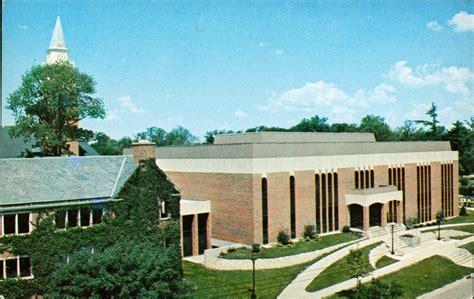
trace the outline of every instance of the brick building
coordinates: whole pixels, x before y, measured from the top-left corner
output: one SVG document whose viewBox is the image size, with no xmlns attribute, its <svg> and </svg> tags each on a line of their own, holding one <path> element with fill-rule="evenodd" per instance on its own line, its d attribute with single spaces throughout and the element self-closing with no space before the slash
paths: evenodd
<svg viewBox="0 0 474 299">
<path fill-rule="evenodd" d="M 183 197 L 211 200 L 212 236 L 217 239 L 248 244 L 275 242 L 278 232 L 282 228 L 288 229 L 293 237 L 300 237 L 305 224 L 315 224 L 319 233 L 323 233 L 340 230 L 346 225 L 368 231 L 371 227 L 384 226 L 389 222 L 403 223 L 410 219 L 420 223 L 435 221 L 437 211 L 442 209 L 447 217 L 458 215 L 458 153 L 451 150 L 449 142 L 377 142 L 372 133 L 247 133 L 243 134 L 217 136 L 213 145 L 160 147 L 156 153 L 157 163 L 178 187 Z"/>
</svg>

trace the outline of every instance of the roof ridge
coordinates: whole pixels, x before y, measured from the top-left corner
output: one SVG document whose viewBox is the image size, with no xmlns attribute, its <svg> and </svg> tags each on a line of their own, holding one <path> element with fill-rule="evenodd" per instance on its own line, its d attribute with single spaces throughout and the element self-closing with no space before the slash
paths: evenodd
<svg viewBox="0 0 474 299">
<path fill-rule="evenodd" d="M 118 174 L 115 181 L 110 197 L 112 198 L 115 193 L 115 191 L 117 187 L 118 181 L 120 180 L 121 174 L 122 174 L 125 163 L 127 156 L 123 156 L 123 160 Z"/>
</svg>

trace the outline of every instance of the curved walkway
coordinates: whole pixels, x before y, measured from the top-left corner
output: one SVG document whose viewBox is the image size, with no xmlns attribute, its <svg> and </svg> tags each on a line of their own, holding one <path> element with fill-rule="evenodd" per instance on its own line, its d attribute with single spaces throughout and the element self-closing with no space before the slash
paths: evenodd
<svg viewBox="0 0 474 299">
<path fill-rule="evenodd" d="M 264 258 L 256 260 L 255 266 L 257 270 L 282 268 L 304 263 L 311 261 L 323 255 L 351 244 L 361 242 L 361 239 L 357 239 L 349 242 L 342 243 L 311 252 L 308 252 L 290 256 L 286 256 L 275 258 Z M 233 259 L 217 258 L 205 266 L 208 268 L 219 270 L 252 270 L 252 262 L 248 259 Z"/>
<path fill-rule="evenodd" d="M 356 286 L 356 279 L 351 279 L 332 286 L 316 292 L 308 292 L 305 290 L 312 280 L 316 277 L 328 267 L 348 254 L 351 249 L 368 246 L 377 242 L 382 241 L 389 243 L 391 237 L 389 234 L 375 238 L 366 240 L 341 249 L 329 255 L 310 266 L 300 273 L 280 294 L 277 298 L 319 298 L 331 295 L 342 290 L 352 288 Z M 454 240 L 447 242 L 434 240 L 426 240 L 423 245 L 414 248 L 410 248 L 398 262 L 379 269 L 374 270 L 371 274 L 363 279 L 362 282 L 368 282 L 373 278 L 385 275 L 396 271 L 409 265 L 431 256 L 439 254 L 450 257 L 448 253 L 455 250 L 459 241 Z M 471 225 L 474 225 L 474 223 L 462 223 L 458 224 L 442 225 L 441 228 Z M 433 229 L 435 227 L 426 227 L 412 230 L 420 232 Z"/>
</svg>

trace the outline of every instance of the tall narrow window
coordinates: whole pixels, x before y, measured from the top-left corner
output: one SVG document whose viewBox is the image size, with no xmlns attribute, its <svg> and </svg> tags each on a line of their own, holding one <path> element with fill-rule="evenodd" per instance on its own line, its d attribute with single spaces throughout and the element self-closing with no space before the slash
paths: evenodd
<svg viewBox="0 0 474 299">
<path fill-rule="evenodd" d="M 90 208 L 86 207 L 84 207 L 80 209 L 80 216 L 81 224 L 79 224 L 83 227 L 86 227 L 90 225 Z"/>
<path fill-rule="evenodd" d="M 333 192 L 333 186 L 332 175 L 330 172 L 327 176 L 328 184 L 328 217 L 329 231 L 333 231 L 333 196 L 332 198 Z"/>
<path fill-rule="evenodd" d="M 333 176 L 334 182 L 334 217 L 335 217 L 334 221 L 335 225 L 335 230 L 338 230 L 339 228 L 338 222 L 339 218 L 338 211 L 338 174 L 336 173 L 335 172 Z"/>
<path fill-rule="evenodd" d="M 4 279 L 4 260 L 0 260 L 0 280 Z"/>
<path fill-rule="evenodd" d="M 417 214 L 418 222 L 421 222 L 421 198 L 420 189 L 421 191 L 420 184 L 420 168 L 421 167 L 417 166 Z"/>
<path fill-rule="evenodd" d="M 392 185 L 392 173 L 391 168 L 388 168 L 388 178 L 389 182 L 388 180 L 388 185 Z"/>
<path fill-rule="evenodd" d="M 454 202 L 453 197 L 454 199 L 453 179 L 453 163 L 449 164 L 450 174 L 449 183 L 450 181 L 450 204 L 451 202 L 450 209 L 450 216 L 454 216 Z"/>
<path fill-rule="evenodd" d="M 55 214 L 55 223 L 57 228 L 61 228 L 59 229 L 65 228 L 66 224 L 66 212 L 64 211 L 57 211 Z"/>
<path fill-rule="evenodd" d="M 397 169 L 396 167 L 397 179 L 397 190 L 401 190 L 401 172 L 399 166 Z"/>
<path fill-rule="evenodd" d="M 316 216 L 316 227 L 317 233 L 321 233 L 321 222 L 320 224 L 321 218 L 320 220 L 321 212 L 321 203 L 320 192 L 321 194 L 320 185 L 320 178 L 318 174 L 316 174 L 315 177 L 315 198 L 316 202 L 315 207 L 316 205 L 316 212 L 315 210 Z"/>
<path fill-rule="evenodd" d="M 370 187 L 373 188 L 374 188 L 375 184 L 374 170 L 372 170 L 374 169 L 370 170 L 370 178 L 371 176 L 370 183 L 371 181 L 370 185 L 371 183 Z"/>
<path fill-rule="evenodd" d="M 370 183 L 369 181 L 370 179 L 369 170 L 366 170 L 365 173 L 365 185 L 364 189 L 368 188 L 370 187 Z"/>
<path fill-rule="evenodd" d="M 364 181 L 365 183 L 364 176 L 364 171 L 362 171 L 364 170 L 360 171 L 360 189 L 364 189 Z"/>
<path fill-rule="evenodd" d="M 354 173 L 355 189 L 359 189 L 359 173 L 360 172 L 356 171 Z"/>
<path fill-rule="evenodd" d="M 27 277 L 31 276 L 31 267 L 30 258 L 25 256 L 26 257 L 20 257 L 19 260 L 19 264 L 20 276 L 23 277 Z"/>
<path fill-rule="evenodd" d="M 103 210 L 102 208 L 93 208 L 93 224 L 100 224 L 102 222 Z"/>
<path fill-rule="evenodd" d="M 17 258 L 11 258 L 13 259 L 9 259 L 5 260 L 6 266 L 6 274 L 7 278 L 14 278 L 18 276 Z"/>
<path fill-rule="evenodd" d="M 427 186 L 428 192 L 428 215 L 429 215 L 428 219 L 431 220 L 432 218 L 432 206 L 431 189 L 431 167 L 432 166 L 428 165 L 428 188 Z"/>
<path fill-rule="evenodd" d="M 402 171 L 402 187 L 403 193 L 402 191 L 403 199 L 403 205 L 402 203 L 403 211 L 403 222 L 405 223 L 406 212 L 405 203 L 405 169 L 403 166 Z"/>
<path fill-rule="evenodd" d="M 322 181 L 321 179 L 322 191 L 322 233 L 327 232 L 327 211 L 326 192 L 326 175 L 324 174 L 321 175 Z"/>
<path fill-rule="evenodd" d="M 291 226 L 291 238 L 296 238 L 296 217 L 295 204 L 296 206 L 295 200 L 296 202 L 295 195 L 295 180 L 294 176 L 290 176 L 290 208 L 291 212 L 290 216 Z"/>
<path fill-rule="evenodd" d="M 267 180 L 266 178 L 262 178 L 261 185 L 262 183 L 262 228 L 263 240 L 263 244 L 267 244 L 268 242 L 268 197 L 267 184 Z"/>
</svg>

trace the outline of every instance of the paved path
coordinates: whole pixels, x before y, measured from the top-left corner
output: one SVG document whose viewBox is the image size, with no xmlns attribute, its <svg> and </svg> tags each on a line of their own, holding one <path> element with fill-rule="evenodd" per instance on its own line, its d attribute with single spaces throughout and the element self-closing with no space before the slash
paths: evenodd
<svg viewBox="0 0 474 299">
<path fill-rule="evenodd" d="M 423 295 L 416 299 L 444 299 L 448 298 L 465 299 L 470 299 L 474 298 L 474 274 L 472 274 L 470 278 L 464 278 L 441 288 L 431 292 Z"/>
<path fill-rule="evenodd" d="M 303 271 L 285 288 L 279 296 L 279 298 L 319 298 L 331 295 L 337 292 L 355 287 L 357 283 L 355 279 L 348 280 L 316 292 L 307 292 L 305 289 L 311 282 L 314 278 L 331 265 L 348 254 L 351 249 L 364 247 L 375 243 L 381 241 L 388 243 L 390 242 L 390 235 L 386 235 L 379 237 L 366 240 L 339 250 L 318 261 Z M 361 281 L 368 282 L 373 278 L 382 276 L 399 270 L 402 268 L 429 257 L 438 254 L 446 256 L 450 252 L 455 251 L 457 242 L 455 240 L 447 242 L 431 239 L 429 240 L 424 240 L 421 245 L 414 248 L 407 247 L 405 250 L 407 252 L 401 257 L 399 262 L 390 265 L 374 271 L 368 276 Z M 469 225 L 471 224 L 459 224 L 445 225 L 441 227 L 451 227 Z M 418 229 L 414 231 L 423 231 L 432 229 L 432 227 Z"/>
</svg>

